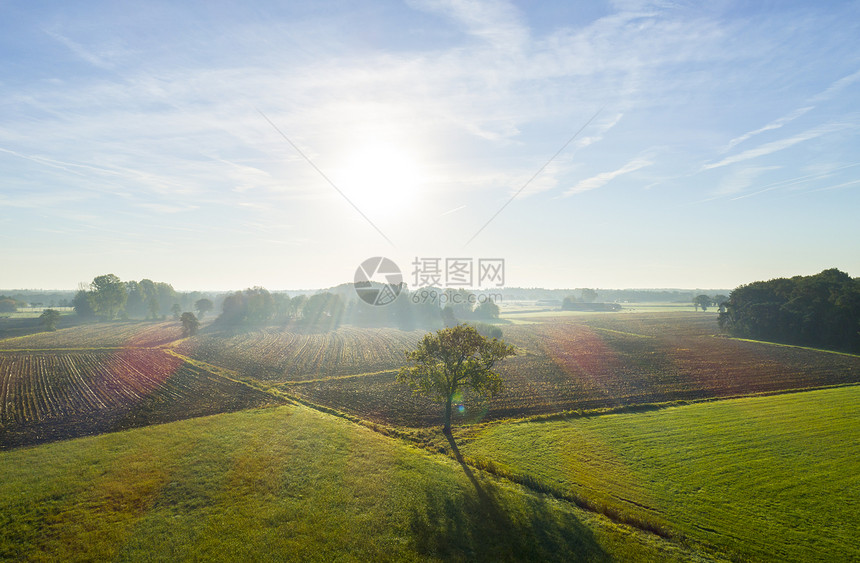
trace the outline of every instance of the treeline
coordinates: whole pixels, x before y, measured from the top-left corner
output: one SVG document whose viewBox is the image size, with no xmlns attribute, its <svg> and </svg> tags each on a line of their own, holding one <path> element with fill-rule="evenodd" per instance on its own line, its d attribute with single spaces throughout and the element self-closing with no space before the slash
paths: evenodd
<svg viewBox="0 0 860 563">
<path fill-rule="evenodd" d="M 259 326 L 270 324 L 294 324 L 318 330 L 331 330 L 343 324 L 370 327 L 395 327 L 407 330 L 422 328 L 438 328 L 445 325 L 453 326 L 464 320 L 490 321 L 498 318 L 499 308 L 495 303 L 485 297 L 462 290 L 423 289 L 412 293 L 404 287 L 396 300 L 386 306 L 373 306 L 357 298 L 352 284 L 345 284 L 328 291 L 306 295 L 296 295 L 290 296 L 285 293 L 271 293 L 263 287 L 257 287 L 231 293 L 224 298 L 221 313 L 215 323 L 226 327 Z"/>
<path fill-rule="evenodd" d="M 112 273 L 95 277 L 89 284 L 82 284 L 72 300 L 75 312 L 80 319 L 141 319 L 164 320 L 169 316 L 182 321 L 187 333 L 192 334 L 197 330 L 196 321 L 211 311 L 217 311 L 216 327 L 238 329 L 272 325 L 295 325 L 317 330 L 332 330 L 343 324 L 371 327 L 395 327 L 405 329 L 432 329 L 468 322 L 484 322 L 498 319 L 499 308 L 490 296 L 463 290 L 424 288 L 411 293 L 404 285 L 397 299 L 388 305 L 374 306 L 359 299 L 352 284 L 344 284 L 323 292 L 290 295 L 285 292 L 270 292 L 264 288 L 257 287 L 215 296 L 197 292 L 179 293 L 168 283 L 149 280 L 124 281 Z M 198 312 L 196 318 L 190 310 Z"/>
<path fill-rule="evenodd" d="M 729 293 L 729 289 L 702 288 L 697 290 L 687 289 L 599 289 L 585 288 L 563 289 L 521 288 L 506 288 L 497 290 L 502 294 L 505 301 L 543 301 L 550 303 L 560 304 L 565 298 L 570 297 L 581 302 L 631 302 L 640 303 L 651 302 L 674 303 L 691 303 L 692 299 L 698 295 L 704 293 L 716 295 Z"/>
<path fill-rule="evenodd" d="M 612 312 L 621 310 L 622 306 L 616 303 L 596 302 L 599 296 L 596 290 L 588 288 L 582 288 L 580 296 L 572 295 L 566 296 L 563 300 L 561 306 L 562 310 L 593 312 Z"/>
<path fill-rule="evenodd" d="M 725 305 L 729 298 L 724 295 L 719 295 L 711 296 L 704 294 L 700 294 L 693 298 L 692 303 L 695 309 L 705 311 L 712 306 L 717 307 L 720 313 L 725 312 Z"/>
<path fill-rule="evenodd" d="M 853 278 L 837 269 L 829 269 L 815 275 L 759 281 L 741 286 L 732 291 L 725 305 L 726 309 L 719 317 L 720 327 L 734 336 L 845 351 L 860 352 L 860 278 Z"/>
<path fill-rule="evenodd" d="M 327 292 L 310 295 L 296 295 L 292 297 L 284 293 L 271 293 L 260 286 L 228 294 L 223 300 L 221 313 L 216 320 L 216 324 L 229 327 L 260 326 L 271 324 L 281 324 L 296 323 L 323 330 L 332 330 L 343 322 L 345 308 L 343 300 L 337 295 Z"/>
<path fill-rule="evenodd" d="M 135 318 L 156 319 L 165 319 L 169 314 L 179 320 L 183 311 L 189 311 L 193 306 L 201 317 L 214 308 L 213 302 L 200 292 L 180 293 L 174 290 L 171 284 L 144 279 L 139 281 L 123 281 L 114 274 L 97 275 L 89 285 L 82 284 L 72 300 L 72 305 L 76 314 L 82 318 L 100 318 L 106 320 Z"/>
<path fill-rule="evenodd" d="M 12 313 L 16 312 L 18 307 L 22 304 L 10 296 L 0 295 L 0 313 Z"/>
</svg>

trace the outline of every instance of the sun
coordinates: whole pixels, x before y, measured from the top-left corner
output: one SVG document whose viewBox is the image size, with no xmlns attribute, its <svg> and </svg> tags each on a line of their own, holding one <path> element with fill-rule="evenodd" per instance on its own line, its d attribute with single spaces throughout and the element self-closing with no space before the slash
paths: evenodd
<svg viewBox="0 0 860 563">
<path fill-rule="evenodd" d="M 337 184 L 343 193 L 364 213 L 371 217 L 389 217 L 410 210 L 416 203 L 422 182 L 422 174 L 417 160 L 409 151 L 390 144 L 376 144 L 363 147 L 350 153 L 344 158 L 342 166 L 338 167 Z"/>
</svg>

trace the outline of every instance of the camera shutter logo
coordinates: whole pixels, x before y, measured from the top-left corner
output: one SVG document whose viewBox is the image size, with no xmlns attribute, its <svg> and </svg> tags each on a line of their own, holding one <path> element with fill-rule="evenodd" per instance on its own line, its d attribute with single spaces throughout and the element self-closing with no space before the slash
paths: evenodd
<svg viewBox="0 0 860 563">
<path fill-rule="evenodd" d="M 360 299 L 373 306 L 383 306 L 394 302 L 402 290 L 403 278 L 400 269 L 393 261 L 385 257 L 373 257 L 362 262 L 355 272 L 354 281 L 355 290 Z"/>
</svg>

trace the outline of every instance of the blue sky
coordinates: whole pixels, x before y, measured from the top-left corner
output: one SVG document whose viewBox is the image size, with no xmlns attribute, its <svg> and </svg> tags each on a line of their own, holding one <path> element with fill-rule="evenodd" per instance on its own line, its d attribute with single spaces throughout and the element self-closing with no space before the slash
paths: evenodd
<svg viewBox="0 0 860 563">
<path fill-rule="evenodd" d="M 379 254 L 393 258 L 408 276 L 414 257 L 505 258 L 508 286 L 579 287 L 733 287 L 753 280 L 817 272 L 834 266 L 860 277 L 860 5 L 856 2 L 639 2 L 525 2 L 434 0 L 395 2 L 0 2 L 0 288 L 71 288 L 102 273 L 167 281 L 179 289 L 310 288 L 350 281 L 360 261 Z"/>
</svg>

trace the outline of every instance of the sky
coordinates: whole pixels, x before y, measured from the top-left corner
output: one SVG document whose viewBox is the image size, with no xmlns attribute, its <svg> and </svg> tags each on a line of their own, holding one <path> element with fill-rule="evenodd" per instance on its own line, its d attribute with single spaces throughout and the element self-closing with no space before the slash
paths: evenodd
<svg viewBox="0 0 860 563">
<path fill-rule="evenodd" d="M 563 288 L 729 288 L 760 279 L 811 274 L 834 267 L 860 277 L 860 2 L 515 1 L 453 0 L 270 2 L 52 2 L 0 0 L 0 288 L 73 289 L 101 274 L 169 282 L 178 290 L 293 289 L 326 287 L 352 280 L 357 267 L 368 257 L 389 256 L 413 286 L 416 261 L 503 259 L 505 286 Z"/>
</svg>

